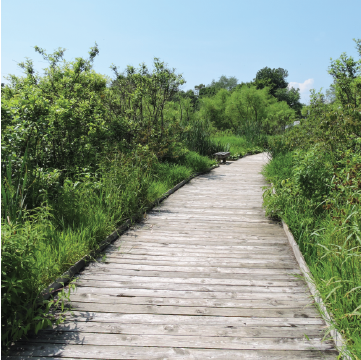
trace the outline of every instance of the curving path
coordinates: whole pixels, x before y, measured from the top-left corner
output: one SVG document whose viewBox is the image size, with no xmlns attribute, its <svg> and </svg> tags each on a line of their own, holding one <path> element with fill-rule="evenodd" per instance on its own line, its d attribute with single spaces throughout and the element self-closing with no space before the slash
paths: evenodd
<svg viewBox="0 0 361 360">
<path fill-rule="evenodd" d="M 314 306 L 305 282 L 299 277 L 301 273 L 282 227 L 266 218 L 262 206 L 262 188 L 266 183 L 260 172 L 267 159 L 266 154 L 258 154 L 223 165 L 209 173 L 196 178 L 176 192 L 151 212 L 143 222 L 127 232 L 106 250 L 106 261 L 89 265 L 79 276 L 76 292 L 71 295 L 73 314 L 65 323 L 56 328 L 42 331 L 38 336 L 18 345 L 11 358 L 56 359 L 60 358 L 83 359 L 270 359 L 298 360 L 317 359 L 337 359 L 337 354 L 332 341 L 323 341 L 325 324 Z"/>
</svg>

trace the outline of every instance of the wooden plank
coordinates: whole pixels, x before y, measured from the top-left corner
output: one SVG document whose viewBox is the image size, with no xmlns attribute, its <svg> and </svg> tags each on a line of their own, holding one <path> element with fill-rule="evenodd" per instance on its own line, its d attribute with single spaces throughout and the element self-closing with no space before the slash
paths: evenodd
<svg viewBox="0 0 361 360">
<path fill-rule="evenodd" d="M 228 259 L 223 261 L 250 263 L 290 263 L 297 264 L 294 258 L 281 256 L 277 257 L 270 254 L 268 257 L 267 254 L 250 254 L 247 256 L 243 253 L 224 253 L 215 251 L 205 252 L 200 252 L 196 251 L 192 252 L 174 249 L 154 249 L 156 250 L 138 248 L 130 246 L 129 248 L 121 247 L 116 251 L 112 251 L 104 252 L 107 259 L 117 258 L 136 257 L 139 259 L 153 258 L 156 260 L 165 260 L 170 258 L 174 260 L 178 258 L 183 261 L 207 261 L 210 259 L 216 260 Z"/>
<path fill-rule="evenodd" d="M 99 294 L 120 297 L 167 297 L 181 299 L 179 298 L 196 299 L 229 299 L 227 300 L 238 299 L 246 300 L 253 299 L 261 299 L 265 301 L 291 300 L 295 302 L 302 301 L 307 301 L 312 304 L 312 300 L 309 294 L 305 293 L 303 294 L 298 292 L 294 293 L 282 293 L 278 292 L 266 293 L 244 292 L 221 291 L 215 292 L 194 291 L 174 290 L 143 289 L 123 288 L 119 290 L 109 287 L 108 288 L 106 284 L 102 287 L 94 287 L 90 286 L 86 287 L 76 287 L 75 294 Z"/>
<path fill-rule="evenodd" d="M 178 227 L 165 226 L 142 224 L 140 224 L 129 229 L 125 234 L 132 232 L 137 234 L 144 233 L 150 234 L 157 233 L 166 235 L 181 236 L 190 235 L 196 238 L 200 237 L 203 238 L 215 238 L 219 239 L 220 236 L 226 239 L 287 239 L 283 231 L 277 226 L 264 230 L 260 228 L 256 232 L 257 226 L 253 227 L 253 229 L 243 229 L 242 232 L 229 229 L 225 231 L 218 227 L 211 230 L 207 227 L 200 229 L 188 229 L 177 226 Z"/>
<path fill-rule="evenodd" d="M 322 328 L 326 323 L 319 317 L 284 317 L 280 316 L 272 317 L 256 317 L 250 312 L 248 316 L 238 317 L 207 316 L 181 315 L 157 314 L 147 313 L 149 314 L 129 313 L 125 313 L 82 311 L 73 310 L 69 315 L 69 319 L 77 321 L 94 322 L 108 322 L 150 324 L 176 324 L 181 325 L 186 324 L 195 325 L 216 325 L 239 326 L 276 327 L 280 326 L 293 328 L 298 326 L 311 325 L 318 325 Z"/>
<path fill-rule="evenodd" d="M 248 251 L 248 248 L 252 249 L 255 245 L 237 245 L 237 243 L 233 243 L 234 247 L 231 244 L 229 248 L 234 250 L 227 253 L 226 249 L 218 248 L 212 245 L 207 246 L 204 242 L 189 248 L 185 242 L 174 242 L 170 239 L 165 238 L 147 242 L 143 239 L 140 241 L 132 239 L 123 243 L 119 241 L 107 251 L 107 255 L 112 256 L 118 256 L 123 253 L 130 253 L 134 250 L 143 251 L 159 252 L 159 254 L 163 256 L 174 253 L 185 254 L 189 253 L 189 257 L 213 257 L 213 255 L 218 254 L 228 258 L 233 258 L 236 256 L 229 256 L 229 254 L 236 254 L 240 259 L 244 258 L 249 259 L 247 255 L 247 251 L 251 257 L 255 259 L 260 258 L 265 258 L 278 255 L 282 258 L 293 258 L 293 254 L 287 246 L 278 244 L 275 245 L 276 249 L 271 246 L 258 246 L 259 250 L 251 251 L 253 250 Z"/>
<path fill-rule="evenodd" d="M 249 309 L 256 308 L 260 308 L 264 309 L 269 308 L 292 308 L 303 308 L 311 304 L 310 299 L 288 300 L 268 300 L 264 298 L 257 300 L 250 300 L 249 298 L 245 300 L 223 299 L 199 299 L 179 298 L 145 297 L 136 296 L 132 297 L 128 296 L 112 296 L 100 295 L 92 293 L 72 294 L 71 303 L 78 302 L 104 304 L 132 304 L 143 305 L 154 304 L 152 305 L 179 306 L 214 307 L 223 308 L 227 307 L 234 308 L 245 308 Z"/>
<path fill-rule="evenodd" d="M 151 217 L 148 213 L 147 219 L 151 219 L 153 221 L 160 220 L 177 221 L 181 221 L 214 222 L 222 222 L 231 221 L 233 224 L 244 223 L 268 224 L 273 223 L 268 220 L 262 215 L 242 215 L 232 216 L 228 214 L 221 216 L 220 214 L 216 215 L 204 214 L 177 214 L 171 213 L 163 214 L 155 212 Z"/>
<path fill-rule="evenodd" d="M 173 347 L 180 347 L 208 349 L 224 349 L 247 350 L 255 349 L 264 350 L 295 350 L 299 351 L 306 350 L 335 350 L 333 342 L 327 341 L 322 341 L 322 337 L 309 339 L 303 338 L 282 338 L 282 340 L 271 338 L 259 338 L 227 337 L 213 337 L 201 336 L 195 337 L 191 336 L 163 335 L 142 335 L 104 334 L 100 333 L 96 334 L 79 332 L 76 336 L 70 332 L 44 332 L 39 335 L 32 338 L 32 342 L 36 342 L 56 344 L 73 344 L 111 346 L 154 346 L 161 347 L 165 345 Z"/>
<path fill-rule="evenodd" d="M 255 253 L 251 253 L 246 250 L 236 250 L 229 252 L 220 250 L 204 249 L 197 249 L 197 251 L 191 249 L 163 246 L 138 246 L 134 244 L 127 245 L 119 247 L 114 247 L 106 250 L 104 254 L 109 254 L 109 258 L 123 254 L 136 254 L 145 255 L 179 256 L 203 257 L 222 258 L 236 258 L 242 260 L 243 258 L 248 259 L 268 259 L 274 261 L 284 261 L 288 262 L 291 255 L 288 248 L 284 253 L 281 249 L 280 251 L 270 250 L 269 252 L 265 251 L 259 251 Z"/>
<path fill-rule="evenodd" d="M 216 360 L 228 360 L 232 359 L 239 360 L 258 360 L 262 359 L 273 360 L 314 360 L 318 358 L 324 360 L 335 360 L 338 352 L 332 351 L 322 352 L 313 350 L 303 351 L 301 355 L 299 351 L 289 350 L 285 351 L 261 350 L 256 349 L 239 351 L 235 350 L 213 349 L 209 350 L 205 349 L 192 349 L 187 347 L 181 348 L 163 347 L 113 346 L 75 345 L 47 344 L 39 342 L 31 345 L 20 345 L 14 348 L 14 353 L 19 354 L 8 358 L 10 360 L 14 360 L 27 359 L 23 356 L 35 357 L 41 360 L 49 359 L 58 360 L 57 356 L 61 356 L 61 359 L 90 359 L 127 360 L 131 359 L 148 360 L 171 359 Z"/>
<path fill-rule="evenodd" d="M 249 243 L 245 245 L 241 243 L 234 242 L 226 245 L 218 245 L 211 242 L 203 241 L 203 244 L 183 243 L 173 243 L 172 239 L 156 237 L 157 242 L 148 241 L 142 238 L 129 238 L 118 240 L 113 244 L 109 246 L 107 250 L 119 249 L 119 247 L 131 247 L 156 249 L 158 247 L 169 250 L 170 249 L 182 250 L 182 249 L 190 251 L 196 250 L 202 252 L 212 252 L 223 253 L 236 252 L 254 254 L 262 253 L 266 252 L 271 253 L 283 253 L 292 254 L 291 248 L 284 243 L 278 243 L 268 244 L 264 242 L 259 245 L 256 245 Z"/>
<path fill-rule="evenodd" d="M 210 218 L 201 222 L 195 218 L 159 218 L 153 216 L 146 218 L 143 223 L 145 226 L 150 225 L 157 226 L 175 227 L 181 229 L 201 229 L 210 230 L 214 229 L 231 230 L 236 230 L 257 229 L 267 231 L 271 231 L 275 232 L 277 229 L 280 234 L 282 234 L 282 228 L 277 228 L 271 225 L 279 225 L 275 221 L 266 219 L 263 221 L 246 221 L 248 220 L 233 221 L 227 224 L 221 222 L 217 222 Z"/>
<path fill-rule="evenodd" d="M 247 254 L 258 255 L 270 254 L 275 255 L 289 256 L 293 254 L 286 245 L 262 246 L 251 246 L 253 245 L 244 246 L 235 244 L 227 246 L 207 244 L 208 245 L 194 245 L 171 243 L 164 239 L 162 241 L 151 243 L 144 241 L 138 241 L 130 240 L 125 243 L 118 242 L 107 249 L 108 252 L 112 251 L 121 251 L 134 248 L 139 249 L 164 250 L 168 251 L 173 251 L 175 250 L 184 252 L 184 251 L 200 253 L 211 253 L 224 254 L 233 253 L 241 255 Z"/>
<path fill-rule="evenodd" d="M 220 258 L 216 259 L 208 258 L 190 258 L 181 258 L 158 256 L 145 256 L 139 255 L 123 254 L 121 257 L 107 256 L 103 264 L 113 264 L 117 263 L 122 264 L 136 264 L 161 265 L 172 265 L 183 266 L 206 267 L 211 266 L 215 267 L 242 268 L 253 269 L 251 268 L 260 269 L 278 269 L 283 269 L 290 272 L 295 268 L 294 262 L 285 262 L 265 261 L 249 260 L 242 260 L 231 258 Z"/>
<path fill-rule="evenodd" d="M 220 242 L 225 245 L 235 243 L 244 244 L 242 243 L 248 244 L 259 243 L 259 245 L 269 245 L 276 244 L 283 245 L 287 244 L 288 239 L 284 236 L 275 237 L 266 233 L 262 236 L 258 235 L 237 233 L 233 234 L 224 233 L 221 235 L 223 242 L 220 241 L 220 234 L 216 231 L 213 233 L 201 232 L 195 233 L 184 231 L 165 231 L 160 229 L 150 228 L 151 229 L 140 230 L 140 229 L 128 231 L 126 234 L 116 241 L 121 241 L 130 238 L 141 238 L 146 240 L 151 239 L 168 239 L 174 241 L 178 240 L 182 241 L 193 242 L 192 239 L 197 243 L 197 241 L 206 241 L 211 244 L 214 242 Z"/>
<path fill-rule="evenodd" d="M 168 266 L 164 265 L 150 265 L 126 263 L 112 263 L 111 267 L 107 264 L 94 262 L 88 266 L 89 269 L 96 268 L 100 271 L 106 270 L 107 271 L 123 271 L 127 270 L 131 271 L 144 272 L 156 271 L 164 273 L 170 272 L 190 273 L 207 276 L 212 274 L 217 275 L 235 274 L 235 276 L 244 275 L 254 276 L 257 277 L 266 275 L 271 277 L 286 276 L 294 276 L 302 274 L 299 269 L 258 269 L 254 268 L 224 267 L 211 266 L 205 267 L 195 266 L 193 267 L 181 266 L 176 263 L 172 263 Z"/>
<path fill-rule="evenodd" d="M 279 337 L 286 338 L 302 338 L 306 335 L 309 337 L 322 337 L 324 334 L 323 330 L 317 325 L 306 325 L 292 328 L 288 327 L 259 327 L 239 326 L 217 325 L 179 325 L 175 324 L 171 325 L 149 324 L 120 324 L 116 322 L 110 323 L 93 322 L 91 323 L 66 321 L 59 325 L 48 328 L 43 331 L 50 331 L 96 333 L 111 333 L 137 335 L 162 335 L 211 336 L 236 336 L 256 338 L 259 337 L 275 338 Z"/>
<path fill-rule="evenodd" d="M 104 263 L 125 263 L 130 260 L 134 263 L 142 263 L 147 264 L 152 263 L 155 265 L 169 265 L 172 261 L 179 266 L 189 266 L 186 264 L 195 264 L 195 266 L 216 266 L 238 267 L 266 269 L 268 268 L 281 269 L 294 269 L 294 261 L 290 261 L 287 259 L 279 259 L 279 260 L 259 258 L 255 259 L 246 259 L 218 257 L 214 260 L 210 257 L 201 256 L 193 257 L 178 255 L 171 255 L 167 256 L 151 254 L 145 254 L 121 253 L 118 255 L 105 256 Z"/>
<path fill-rule="evenodd" d="M 119 281 L 93 280 L 81 279 L 76 282 L 76 286 L 107 287 L 113 287 L 114 289 L 121 288 L 148 289 L 150 288 L 160 290 L 173 290 L 196 291 L 210 292 L 215 291 L 223 291 L 227 292 L 239 291 L 243 292 L 256 293 L 260 292 L 265 293 L 298 293 L 296 292 L 306 293 L 307 289 L 305 285 L 297 286 L 285 286 L 281 287 L 271 286 L 247 286 L 225 285 L 218 285 L 178 283 L 173 283 L 170 281 L 167 283 L 158 282 L 149 280 L 145 282 L 127 281 Z"/>
<path fill-rule="evenodd" d="M 267 309 L 257 308 L 248 309 L 240 308 L 225 308 L 193 306 L 189 307 L 185 306 L 170 306 L 147 304 L 149 305 L 119 304 L 104 304 L 79 302 L 75 302 L 71 302 L 72 309 L 80 311 L 86 311 L 129 314 L 152 314 L 175 315 L 209 316 L 234 317 L 248 317 L 251 311 L 253 317 L 283 317 L 287 318 L 291 317 L 318 318 L 319 314 L 315 307 L 285 308 L 276 309 L 272 308 L 265 308 Z"/>
<path fill-rule="evenodd" d="M 191 232 L 213 235 L 218 233 L 221 237 L 225 232 L 236 237 L 243 233 L 246 236 L 253 236 L 257 235 L 262 236 L 266 235 L 280 238 L 284 238 L 284 233 L 278 228 L 278 224 L 276 227 L 271 226 L 265 227 L 272 224 L 257 224 L 241 223 L 245 226 L 236 226 L 230 225 L 228 228 L 221 224 L 213 224 L 215 223 L 205 224 L 196 222 L 192 224 L 190 222 L 183 224 L 180 222 L 174 222 L 172 223 L 164 221 L 164 223 L 156 222 L 140 225 L 137 229 L 158 231 L 156 230 L 166 228 L 170 232 L 175 232 L 181 234 L 185 234 Z"/>
<path fill-rule="evenodd" d="M 191 244 L 187 244 L 172 243 L 167 240 L 163 240 L 159 239 L 159 243 L 151 244 L 150 245 L 149 241 L 140 240 L 124 239 L 120 244 L 124 243 L 124 245 L 142 247 L 152 248 L 163 247 L 167 247 L 167 249 L 173 248 L 180 249 L 186 249 L 192 251 L 197 250 L 202 251 L 202 250 L 222 252 L 246 251 L 248 252 L 253 251 L 258 253 L 261 252 L 280 252 L 287 252 L 287 254 L 291 254 L 289 247 L 284 244 L 280 245 L 272 244 L 272 246 L 252 245 L 235 245 L 237 244 L 229 245 L 214 245 L 210 243 L 205 242 L 200 245 L 192 243 Z M 107 249 L 117 249 L 119 242 L 114 245 L 110 245 Z"/>
<path fill-rule="evenodd" d="M 121 274 L 111 274 L 113 273 L 100 274 L 94 271 L 83 271 L 80 278 L 80 281 L 93 279 L 96 281 L 123 282 L 132 282 L 137 283 L 148 282 L 146 281 L 168 284 L 170 281 L 173 284 L 186 284 L 209 285 L 239 286 L 260 287 L 304 287 L 304 282 L 297 279 L 292 279 L 280 281 L 276 280 L 275 281 L 267 280 L 255 280 L 232 278 L 192 278 L 187 276 L 183 277 L 166 277 L 156 276 L 158 277 L 134 275 L 133 276 Z"/>
<path fill-rule="evenodd" d="M 250 259 L 233 257 L 221 256 L 214 257 L 208 256 L 196 255 L 191 257 L 186 254 L 177 254 L 171 253 L 166 256 L 158 253 L 152 254 L 138 254 L 132 251 L 127 253 L 127 252 L 116 254 L 107 254 L 106 258 L 106 262 L 122 262 L 123 260 L 130 259 L 138 260 L 138 264 L 144 260 L 148 260 L 156 262 L 163 261 L 182 263 L 186 263 L 193 262 L 202 265 L 202 263 L 215 264 L 234 264 L 238 267 L 242 267 L 274 268 L 295 268 L 295 260 L 291 259 L 278 259 L 276 260 L 272 258 L 248 258 Z"/>
<path fill-rule="evenodd" d="M 163 213 L 188 214 L 206 214 L 211 215 L 215 214 L 217 215 L 219 214 L 224 215 L 228 214 L 235 215 L 265 215 L 265 210 L 260 208 L 254 209 L 241 208 L 241 209 L 237 208 L 233 209 L 223 207 L 219 208 L 211 207 L 213 208 L 206 208 L 203 206 L 199 207 L 195 207 L 185 206 L 179 207 L 179 205 L 162 204 L 158 207 L 154 209 L 154 213 Z"/>
<path fill-rule="evenodd" d="M 202 278 L 225 279 L 240 279 L 240 273 L 234 273 L 230 272 L 226 273 L 221 273 L 213 271 L 209 268 L 212 271 L 206 272 L 185 272 L 177 270 L 173 266 L 173 271 L 170 269 L 166 270 L 164 269 L 159 271 L 145 270 L 141 270 L 137 267 L 130 269 L 115 267 L 109 268 L 109 266 L 105 266 L 101 267 L 99 266 L 93 267 L 89 267 L 80 274 L 103 274 L 122 275 L 133 276 L 173 278 L 173 277 L 184 278 L 190 277 L 191 278 Z M 288 274 L 268 274 L 266 270 L 259 274 L 255 274 L 251 272 L 247 274 L 242 274 L 242 279 L 253 280 L 264 280 L 266 276 L 268 280 L 275 281 L 291 281 L 295 280 L 295 276 Z"/>
<path fill-rule="evenodd" d="M 136 235 L 123 237 L 115 242 L 113 245 L 116 249 L 125 244 L 147 244 L 150 246 L 160 244 L 166 244 L 176 246 L 185 246 L 192 245 L 192 247 L 196 248 L 196 246 L 207 247 L 210 249 L 217 246 L 228 247 L 241 247 L 246 250 L 252 247 L 258 247 L 271 250 L 271 251 L 275 248 L 280 250 L 284 248 L 290 253 L 290 251 L 285 240 L 274 241 L 256 240 L 235 240 L 229 239 L 222 241 L 218 239 L 193 239 L 193 241 L 182 236 L 165 236 L 158 234 L 151 234 L 147 237 Z"/>
</svg>

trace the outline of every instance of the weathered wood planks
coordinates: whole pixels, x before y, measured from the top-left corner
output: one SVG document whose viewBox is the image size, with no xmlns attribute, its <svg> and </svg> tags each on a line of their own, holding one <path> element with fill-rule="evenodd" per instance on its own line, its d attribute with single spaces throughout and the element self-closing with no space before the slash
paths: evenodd
<svg viewBox="0 0 361 360">
<path fill-rule="evenodd" d="M 171 359 L 279 359 L 283 360 L 336 359 L 337 353 L 333 342 L 324 336 L 324 322 L 315 307 L 282 227 L 277 223 L 266 218 L 262 209 L 262 186 L 266 185 L 260 172 L 267 159 L 264 153 L 223 165 L 208 174 L 199 176 L 180 189 L 147 215 L 142 223 L 137 224 L 106 249 L 105 258 L 89 265 L 78 277 L 76 290 L 70 297 L 72 310 L 65 323 L 40 332 L 36 337 L 16 344 L 9 359 Z"/>
</svg>

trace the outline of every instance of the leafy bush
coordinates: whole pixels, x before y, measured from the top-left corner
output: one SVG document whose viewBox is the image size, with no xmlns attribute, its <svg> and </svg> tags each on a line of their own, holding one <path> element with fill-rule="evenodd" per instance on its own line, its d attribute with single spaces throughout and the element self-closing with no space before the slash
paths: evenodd
<svg viewBox="0 0 361 360">
<path fill-rule="evenodd" d="M 40 294 L 44 287 L 39 277 L 38 250 L 38 244 L 42 242 L 44 238 L 44 229 L 49 222 L 50 213 L 46 207 L 38 210 L 32 215 L 27 215 L 21 225 L 3 221 L 1 225 L 2 238 L 1 245 L 1 315 L 2 343 L 3 350 L 12 340 L 17 340 L 31 331 L 37 331 L 49 325 L 53 322 L 58 323 L 62 321 L 61 317 L 55 318 L 49 311 L 54 302 L 53 300 L 41 300 Z M 59 296 L 60 301 L 63 296 Z"/>
<path fill-rule="evenodd" d="M 323 151 L 319 146 L 315 145 L 308 151 L 299 150 L 294 152 L 294 163 L 292 176 L 295 184 L 295 190 L 299 191 L 300 195 L 308 199 L 312 199 L 316 202 L 320 202 L 328 195 L 333 171 L 332 163 L 329 154 Z"/>
</svg>

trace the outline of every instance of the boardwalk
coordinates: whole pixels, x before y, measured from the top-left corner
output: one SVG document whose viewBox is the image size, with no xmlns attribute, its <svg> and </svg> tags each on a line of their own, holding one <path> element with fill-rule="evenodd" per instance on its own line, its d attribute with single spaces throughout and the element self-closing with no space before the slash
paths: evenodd
<svg viewBox="0 0 361 360">
<path fill-rule="evenodd" d="M 209 173 L 194 179 L 175 193 L 150 213 L 143 223 L 130 230 L 107 249 L 105 261 L 88 266 L 79 277 L 76 291 L 71 297 L 74 312 L 65 323 L 56 328 L 43 331 L 26 343 L 20 344 L 17 352 L 22 358 L 125 359 L 219 359 L 227 360 L 249 359 L 334 359 L 338 358 L 332 341 L 322 341 L 325 324 L 312 303 L 306 284 L 298 276 L 300 272 L 282 227 L 266 218 L 262 209 L 262 186 L 266 185 L 260 171 L 267 159 L 263 153 L 223 165 Z"/>
</svg>

